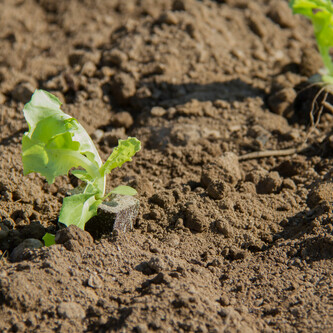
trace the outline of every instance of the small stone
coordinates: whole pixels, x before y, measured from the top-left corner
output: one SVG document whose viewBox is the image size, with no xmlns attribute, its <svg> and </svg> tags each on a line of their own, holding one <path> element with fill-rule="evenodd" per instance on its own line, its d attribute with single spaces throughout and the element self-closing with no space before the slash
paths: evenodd
<svg viewBox="0 0 333 333">
<path fill-rule="evenodd" d="M 174 0 L 172 4 L 172 10 L 175 11 L 184 11 L 185 9 L 185 4 L 184 0 Z"/>
<path fill-rule="evenodd" d="M 217 200 L 222 199 L 226 192 L 228 192 L 228 188 L 226 183 L 223 181 L 215 180 L 210 182 L 207 188 L 207 192 L 210 198 Z"/>
<path fill-rule="evenodd" d="M 81 305 L 77 303 L 73 302 L 63 302 L 58 306 L 57 311 L 60 317 L 61 317 L 69 319 L 81 319 L 85 318 L 85 312 Z"/>
<path fill-rule="evenodd" d="M 98 130 L 95 130 L 93 134 L 92 133 L 91 137 L 94 141 L 98 142 L 102 139 L 104 135 L 104 131 L 100 129 L 96 129 Z"/>
<path fill-rule="evenodd" d="M 211 182 L 222 181 L 222 180 L 232 185 L 236 185 L 241 178 L 242 177 L 237 155 L 233 153 L 229 152 L 222 155 L 216 162 L 206 166 L 202 174 L 201 179 L 201 183 L 206 189 L 210 184 Z"/>
<path fill-rule="evenodd" d="M 244 181 L 246 182 L 243 182 L 239 185 L 238 190 L 241 194 L 241 192 L 246 193 L 251 193 L 256 194 L 256 188 L 255 184 L 249 181 Z"/>
<path fill-rule="evenodd" d="M 114 70 L 111 68 L 107 66 L 102 66 L 104 67 L 100 68 L 100 75 L 105 78 L 109 79 L 114 73 Z M 106 97 L 108 96 L 103 96 Z"/>
<path fill-rule="evenodd" d="M 141 195 L 146 195 L 149 197 L 153 195 L 153 193 L 155 193 L 152 182 L 147 178 L 141 175 L 142 176 L 138 177 L 131 182 L 131 186 L 135 188 Z"/>
<path fill-rule="evenodd" d="M 112 49 L 112 50 L 104 52 L 103 55 L 102 60 L 103 64 L 108 65 L 115 65 L 120 66 L 127 62 L 128 61 L 128 57 L 127 54 L 118 49 Z"/>
<path fill-rule="evenodd" d="M 90 99 L 96 99 L 101 100 L 103 97 L 103 91 L 101 87 L 95 83 L 93 84 L 88 84 L 85 89 L 86 89 L 85 93 L 88 93 Z M 87 98 L 85 97 L 83 97 L 83 100 Z"/>
<path fill-rule="evenodd" d="M 26 103 L 31 99 L 31 97 L 35 90 L 35 87 L 29 82 L 22 82 L 17 85 L 12 92 L 12 96 L 15 100 L 19 102 Z"/>
<path fill-rule="evenodd" d="M 285 179 L 284 179 L 282 183 L 282 187 L 287 189 L 294 190 L 297 188 L 293 180 L 289 178 Z"/>
<path fill-rule="evenodd" d="M 88 310 L 88 312 L 87 310 L 89 316 L 94 317 L 101 317 L 103 314 L 103 309 L 96 305 L 89 305 Z"/>
<path fill-rule="evenodd" d="M 312 188 L 307 197 L 307 204 L 310 208 L 314 208 L 325 201 L 333 202 L 333 182 L 325 182 L 323 183 L 317 184 Z"/>
<path fill-rule="evenodd" d="M 257 125 L 253 125 L 255 126 L 250 127 L 248 131 L 248 135 L 256 140 L 253 142 L 260 147 L 264 147 L 267 142 L 271 136 L 271 133 L 267 130 L 261 126 Z"/>
<path fill-rule="evenodd" d="M 231 152 L 227 152 L 222 155 L 218 161 L 224 172 L 226 180 L 232 184 L 236 184 L 241 178 L 241 173 L 237 155 Z"/>
<path fill-rule="evenodd" d="M 82 67 L 88 62 L 90 62 L 96 65 L 100 62 L 101 56 L 100 52 L 99 51 L 93 52 L 91 52 L 83 50 L 75 50 L 69 55 L 68 59 L 71 66 L 72 67 L 78 66 Z"/>
<path fill-rule="evenodd" d="M 180 244 L 180 240 L 179 236 L 178 236 L 175 234 L 168 234 L 166 237 L 165 241 L 172 247 L 174 248 L 178 246 Z"/>
<path fill-rule="evenodd" d="M 198 27 L 193 23 L 191 22 L 185 25 L 187 26 L 185 27 L 186 31 L 191 38 L 198 40 Z"/>
<path fill-rule="evenodd" d="M 72 239 L 64 243 L 65 248 L 69 251 L 74 252 L 79 252 L 81 250 L 81 246 L 79 242 L 75 240 Z"/>
<path fill-rule="evenodd" d="M 40 240 L 31 238 L 29 238 L 25 240 L 16 247 L 15 247 L 10 256 L 10 260 L 14 262 L 21 260 L 23 257 L 25 250 L 30 249 L 36 249 L 40 248 L 45 245 Z"/>
<path fill-rule="evenodd" d="M 170 192 L 166 191 L 161 191 L 163 192 L 159 192 L 152 194 L 154 195 L 150 198 L 150 202 L 156 204 L 160 207 L 166 209 L 169 207 L 173 206 L 173 205 L 175 201 L 175 197 Z"/>
<path fill-rule="evenodd" d="M 282 183 L 282 180 L 278 172 L 274 171 L 273 172 L 269 172 L 265 177 L 260 180 L 257 186 L 257 193 L 260 194 L 268 194 L 273 193 L 278 191 Z"/>
<path fill-rule="evenodd" d="M 277 114 L 282 115 L 288 115 L 291 111 L 293 103 L 297 95 L 296 91 L 292 88 L 285 88 L 281 90 L 280 90 L 272 95 L 268 98 L 268 103 L 271 109 L 271 111 Z"/>
<path fill-rule="evenodd" d="M 202 116 L 204 115 L 203 108 L 202 104 L 196 99 L 191 99 L 188 103 L 180 105 L 176 107 L 177 114 L 183 116 Z M 178 86 L 177 89 L 177 95 L 185 95 L 186 93 L 186 89 L 182 86 Z M 200 129 L 201 127 L 197 124 L 187 124 L 186 123 L 186 127 L 191 127 Z M 185 124 L 181 124 L 181 125 L 185 125 Z"/>
<path fill-rule="evenodd" d="M 93 274 L 91 274 L 88 279 L 87 284 L 88 286 L 92 288 L 97 289 L 101 288 L 103 285 L 102 281 L 97 275 Z"/>
<path fill-rule="evenodd" d="M 270 8 L 268 12 L 268 17 L 270 17 L 274 22 L 278 24 L 283 28 L 291 28 L 295 26 L 295 20 L 291 10 L 287 2 L 282 1 L 278 0 L 279 1 L 275 1 L 270 4 Z"/>
<path fill-rule="evenodd" d="M 22 322 L 15 322 L 17 323 L 13 323 L 12 330 L 14 332 L 22 332 L 26 331 L 26 325 Z"/>
<path fill-rule="evenodd" d="M 152 116 L 157 117 L 163 117 L 167 112 L 164 108 L 160 107 L 156 106 L 158 107 L 153 107 L 150 112 Z"/>
<path fill-rule="evenodd" d="M 225 295 L 223 295 L 221 296 L 219 301 L 222 306 L 226 306 L 230 305 L 230 301 L 229 298 Z"/>
<path fill-rule="evenodd" d="M 320 69 L 324 65 L 321 57 L 319 53 L 316 49 L 312 48 L 304 48 L 302 51 L 301 65 L 300 68 L 301 73 L 305 76 L 310 77 L 318 73 Z"/>
<path fill-rule="evenodd" d="M 207 223 L 206 218 L 203 214 L 198 207 L 193 204 L 191 204 L 186 208 L 185 213 L 185 226 L 194 231 L 201 232 L 203 232 L 208 227 Z"/>
<path fill-rule="evenodd" d="M 0 93 L 0 104 L 4 104 L 6 100 L 6 96 L 4 94 Z"/>
<path fill-rule="evenodd" d="M 170 25 L 177 25 L 178 23 L 178 18 L 174 13 L 170 11 L 163 12 L 159 19 L 159 22 L 164 23 Z"/>
<path fill-rule="evenodd" d="M 248 24 L 251 30 L 257 35 L 262 38 L 266 35 L 266 32 L 267 30 L 264 24 L 257 16 L 253 15 L 251 15 L 248 20 Z"/>
<path fill-rule="evenodd" d="M 87 76 L 87 77 L 91 77 L 95 74 L 96 70 L 96 67 L 94 63 L 90 61 L 87 61 L 83 66 L 81 70 L 81 74 Z"/>
<path fill-rule="evenodd" d="M 130 75 L 126 73 L 120 73 L 113 76 L 112 79 L 111 85 L 113 97 L 116 99 L 118 103 L 122 104 L 126 104 L 131 97 L 135 95 L 136 91 L 136 83 L 133 77 Z"/>
<path fill-rule="evenodd" d="M 184 222 L 182 218 L 178 218 L 176 222 L 175 223 L 175 227 L 181 229 L 183 229 L 184 225 Z"/>
<path fill-rule="evenodd" d="M 253 57 L 258 60 L 265 61 L 267 60 L 267 54 L 263 51 L 257 49 L 253 51 Z"/>
<path fill-rule="evenodd" d="M 192 143 L 192 144 L 199 140 L 202 136 L 202 133 L 198 125 L 194 124 L 175 124 L 170 130 L 170 138 L 172 142 L 176 145 L 180 145 L 185 146 Z M 164 141 L 165 139 L 165 134 L 163 130 L 162 131 L 161 136 L 164 136 Z"/>
<path fill-rule="evenodd" d="M 21 228 L 22 227 L 27 226 L 28 222 L 27 220 L 21 217 L 19 217 L 15 219 L 15 225 L 17 228 Z"/>
<path fill-rule="evenodd" d="M 76 65 L 82 65 L 84 57 L 85 51 L 81 50 L 75 50 L 75 51 L 69 54 L 68 59 L 70 66 L 74 67 Z"/>
<path fill-rule="evenodd" d="M 287 132 L 282 135 L 283 139 L 289 141 L 293 141 L 298 142 L 296 141 L 300 140 L 301 136 L 300 135 L 300 131 L 296 129 L 293 129 Z"/>
<path fill-rule="evenodd" d="M 231 237 L 233 235 L 233 231 L 229 223 L 225 220 L 220 219 L 216 221 L 215 224 L 216 229 L 225 236 L 227 237 Z"/>
<path fill-rule="evenodd" d="M 231 260 L 235 260 L 244 259 L 246 256 L 246 252 L 243 250 L 232 246 L 229 250 L 229 256 Z"/>
<path fill-rule="evenodd" d="M 147 324 L 143 323 L 138 324 L 135 328 L 135 331 L 138 333 L 145 333 L 149 331 Z"/>
<path fill-rule="evenodd" d="M 149 268 L 153 271 L 157 273 L 161 272 L 161 271 L 165 270 L 166 266 L 166 264 L 162 261 L 160 257 L 152 257 L 147 263 Z"/>
<path fill-rule="evenodd" d="M 87 232 L 81 229 L 75 225 L 71 225 L 68 227 L 60 230 L 56 233 L 55 238 L 55 242 L 58 244 L 64 244 L 67 249 L 74 250 L 78 248 L 75 245 L 79 244 L 82 247 L 88 247 L 92 245 L 93 243 L 93 239 L 91 235 Z M 76 241 L 77 243 L 78 244 L 73 243 L 72 241 Z"/>
<path fill-rule="evenodd" d="M 123 127 L 126 129 L 127 129 L 132 126 L 133 122 L 133 119 L 130 113 L 125 111 L 121 112 L 119 112 L 114 115 L 112 119 L 112 125 L 114 125 L 116 127 Z"/>
<path fill-rule="evenodd" d="M 149 215 L 149 218 L 153 220 L 160 220 L 161 216 L 161 213 L 157 210 L 151 210 L 148 215 Z"/>
<path fill-rule="evenodd" d="M 131 196 L 123 195 L 116 195 L 111 201 L 107 201 L 102 204 L 98 207 L 98 214 L 87 222 L 85 226 L 85 230 L 89 232 L 95 239 L 99 238 L 103 235 L 111 234 L 112 231 L 117 230 L 124 232 L 131 229 L 138 213 L 139 207 L 139 200 Z"/>
<path fill-rule="evenodd" d="M 154 277 L 150 281 L 146 281 L 149 283 L 149 282 L 153 284 L 159 285 L 160 284 L 168 284 L 170 281 L 170 276 L 164 273 L 160 272 Z"/>
</svg>

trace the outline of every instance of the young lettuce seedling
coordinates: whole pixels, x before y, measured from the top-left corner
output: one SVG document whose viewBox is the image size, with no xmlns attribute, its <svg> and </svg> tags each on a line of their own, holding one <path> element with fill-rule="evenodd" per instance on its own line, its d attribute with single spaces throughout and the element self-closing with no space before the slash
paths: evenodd
<svg viewBox="0 0 333 333">
<path fill-rule="evenodd" d="M 333 63 L 330 54 L 330 50 L 333 45 L 333 4 L 331 0 L 290 0 L 290 6 L 295 14 L 301 14 L 309 18 L 312 22 L 314 28 L 314 32 L 318 46 L 319 51 L 323 60 L 325 66 L 326 72 L 325 74 L 321 76 L 322 81 L 333 85 Z"/>
<path fill-rule="evenodd" d="M 130 137 L 126 140 L 119 140 L 118 144 L 104 164 L 101 159 L 89 135 L 76 119 L 62 112 L 60 108 L 61 104 L 57 97 L 43 90 L 36 90 L 32 97 L 30 102 L 25 105 L 23 112 L 30 130 L 23 135 L 22 144 L 22 156 L 24 176 L 32 172 L 37 172 L 44 176 L 49 183 L 53 183 L 56 176 L 68 174 L 70 169 L 80 167 L 84 169 L 71 170 L 73 175 L 85 183 L 85 187 L 76 194 L 64 198 L 59 217 L 59 221 L 67 226 L 74 224 L 83 229 L 87 221 L 97 214 L 97 209 L 104 199 L 111 194 L 136 195 L 136 190 L 128 186 L 119 186 L 113 189 L 109 194 L 105 195 L 105 189 L 106 175 L 116 167 L 120 167 L 141 149 L 141 142 L 134 137 Z"/>
</svg>

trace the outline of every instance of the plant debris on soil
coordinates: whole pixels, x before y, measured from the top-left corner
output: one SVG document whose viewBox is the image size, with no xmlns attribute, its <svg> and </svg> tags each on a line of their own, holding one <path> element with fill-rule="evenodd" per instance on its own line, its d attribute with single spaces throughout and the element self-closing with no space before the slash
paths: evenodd
<svg viewBox="0 0 333 333">
<path fill-rule="evenodd" d="M 311 93 L 306 81 L 322 67 L 310 22 L 299 15 L 293 16 L 287 1 L 277 0 L 202 0 L 159 0 L 97 1 L 9 0 L 0 2 L 0 146 L 1 152 L 0 167 L 0 332 L 333 332 L 333 217 L 332 108 L 323 108 L 315 127 L 310 118 L 321 106 L 319 97 L 315 111 L 311 103 L 318 90 Z M 51 186 L 38 174 L 23 175 L 21 156 L 21 138 L 27 129 L 22 110 L 36 88 L 47 90 L 64 102 L 63 111 L 78 119 L 92 137 L 104 161 L 120 139 L 135 136 L 142 142 L 143 148 L 133 161 L 114 171 L 108 180 L 110 188 L 123 184 L 134 187 L 139 192 L 140 208 L 132 230 L 113 232 L 94 239 L 87 231 L 70 227 L 57 232 L 57 245 L 45 247 L 42 242 L 43 234 L 56 232 L 58 215 L 64 195 L 78 185 L 74 177 L 58 177 Z M 324 103 L 332 103 L 332 96 L 327 95 Z"/>
</svg>

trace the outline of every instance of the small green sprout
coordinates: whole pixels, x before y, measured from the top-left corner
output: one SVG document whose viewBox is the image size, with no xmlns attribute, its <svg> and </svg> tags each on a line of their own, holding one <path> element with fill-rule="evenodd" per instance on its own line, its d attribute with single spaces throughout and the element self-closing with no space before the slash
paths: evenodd
<svg viewBox="0 0 333 333">
<path fill-rule="evenodd" d="M 333 45 L 333 4 L 331 0 L 293 0 L 289 2 L 294 14 L 301 14 L 309 18 L 312 22 L 314 28 L 314 32 L 318 46 L 319 51 L 323 60 L 326 71 L 326 73 L 321 76 L 322 81 L 333 85 L 333 63 L 330 54 L 330 50 Z"/>
<path fill-rule="evenodd" d="M 59 217 L 59 221 L 67 226 L 74 224 L 83 229 L 87 220 L 96 215 L 98 206 L 111 194 L 136 195 L 136 190 L 128 186 L 119 186 L 112 190 L 109 194 L 105 195 L 105 189 L 106 175 L 116 167 L 120 167 L 127 161 L 131 161 L 131 157 L 141 149 L 141 142 L 134 137 L 130 137 L 126 140 L 119 140 L 118 144 L 104 164 L 101 159 L 89 135 L 76 119 L 62 112 L 60 108 L 61 104 L 57 97 L 43 90 L 35 90 L 30 102 L 25 105 L 23 112 L 30 130 L 23 135 L 22 144 L 22 156 L 24 176 L 32 172 L 37 172 L 44 176 L 49 183 L 53 183 L 57 176 L 68 174 L 70 169 L 81 167 L 82 169 L 70 170 L 73 175 L 84 182 L 84 187 L 77 188 L 79 193 L 64 198 Z M 51 244 L 55 241 L 47 234 L 45 243 Z"/>
<path fill-rule="evenodd" d="M 55 244 L 55 235 L 54 235 L 50 233 L 46 233 L 42 239 L 43 239 L 45 246 L 47 246 L 47 247 L 52 245 Z"/>
</svg>

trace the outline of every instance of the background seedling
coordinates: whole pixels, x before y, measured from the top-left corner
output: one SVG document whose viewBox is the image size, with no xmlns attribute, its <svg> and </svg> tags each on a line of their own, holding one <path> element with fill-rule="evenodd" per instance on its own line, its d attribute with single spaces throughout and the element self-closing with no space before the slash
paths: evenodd
<svg viewBox="0 0 333 333">
<path fill-rule="evenodd" d="M 333 84 L 333 63 L 331 58 L 330 51 L 333 45 L 333 5 L 331 0 L 290 0 L 290 5 L 293 10 L 294 14 L 301 14 L 309 18 L 312 23 L 314 28 L 314 32 L 316 39 L 319 51 L 324 63 L 325 69 L 325 73 L 321 76 L 321 80 L 328 83 Z"/>
<path fill-rule="evenodd" d="M 311 104 L 310 115 L 310 129 L 307 136 L 308 138 L 319 123 L 322 112 L 325 108 L 331 112 L 333 108 L 327 100 L 329 94 L 332 95 L 333 91 L 333 64 L 330 52 L 333 45 L 333 4 L 331 0 L 290 0 L 290 6 L 295 14 L 301 14 L 310 19 L 313 25 L 315 38 L 316 38 L 318 49 L 323 61 L 325 67 L 322 74 L 310 78 L 309 82 L 314 84 L 305 88 L 305 90 L 318 87 Z"/>
</svg>

